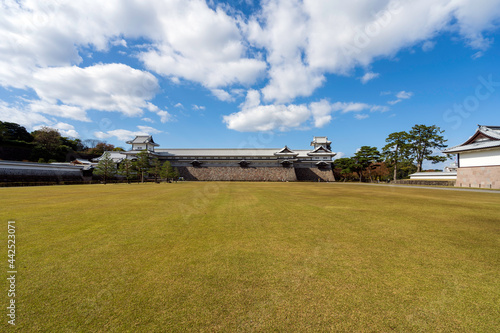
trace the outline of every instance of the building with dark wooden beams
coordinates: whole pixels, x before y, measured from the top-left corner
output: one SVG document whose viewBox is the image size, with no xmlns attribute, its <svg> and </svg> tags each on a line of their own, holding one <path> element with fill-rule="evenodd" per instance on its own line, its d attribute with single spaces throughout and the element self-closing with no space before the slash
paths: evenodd
<svg viewBox="0 0 500 333">
<path fill-rule="evenodd" d="M 134 159 L 137 154 L 142 151 L 147 151 L 151 157 L 156 157 L 163 161 L 170 161 L 172 166 L 178 168 L 180 175 L 186 180 L 217 181 L 335 181 L 332 169 L 332 158 L 337 154 L 331 151 L 331 141 L 326 137 L 314 137 L 311 143 L 311 149 L 303 150 L 292 149 L 286 146 L 282 148 L 228 149 L 193 149 L 159 148 L 151 136 L 138 136 L 127 143 L 132 145 L 131 150 L 121 153 L 129 159 Z"/>
</svg>

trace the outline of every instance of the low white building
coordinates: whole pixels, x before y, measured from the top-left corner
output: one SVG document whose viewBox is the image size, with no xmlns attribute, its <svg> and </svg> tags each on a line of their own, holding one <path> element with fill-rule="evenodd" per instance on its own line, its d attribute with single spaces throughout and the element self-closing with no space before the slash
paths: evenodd
<svg viewBox="0 0 500 333">
<path fill-rule="evenodd" d="M 457 179 L 457 173 L 456 171 L 452 171 L 448 172 L 444 171 L 446 172 L 420 172 L 411 174 L 410 177 L 411 180 L 447 180 L 452 181 Z"/>
<path fill-rule="evenodd" d="M 445 167 L 443 172 L 419 172 L 411 174 L 410 177 L 411 180 L 440 180 L 453 181 L 457 179 L 457 170 L 456 163 L 453 163 L 448 166 Z"/>
<path fill-rule="evenodd" d="M 457 155 L 457 177 L 456 186 L 463 187 L 470 187 L 493 188 L 500 189 L 500 126 L 486 126 L 478 125 L 478 129 L 468 140 L 461 144 L 447 149 L 442 152 Z"/>
</svg>

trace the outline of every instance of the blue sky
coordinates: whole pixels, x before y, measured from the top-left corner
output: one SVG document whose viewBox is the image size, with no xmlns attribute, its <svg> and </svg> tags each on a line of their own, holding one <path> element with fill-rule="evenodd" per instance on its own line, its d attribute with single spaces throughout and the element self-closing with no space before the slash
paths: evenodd
<svg viewBox="0 0 500 333">
<path fill-rule="evenodd" d="M 124 142 L 137 134 L 152 134 L 162 148 L 214 147 L 276 147 L 307 148 L 313 136 L 327 136 L 333 141 L 332 150 L 349 157 L 363 144 L 381 148 L 390 132 L 409 130 L 416 124 L 438 125 L 444 130 L 449 145 L 459 144 L 473 134 L 478 125 L 500 125 L 500 91 L 499 46 L 500 0 L 422 0 L 417 2 L 400 0 L 327 1 L 297 0 L 234 1 L 177 0 L 72 2 L 65 0 L 48 1 L 4 1 L 0 19 L 0 120 L 20 123 L 31 130 L 44 126 L 58 128 L 62 134 L 86 139 L 97 138 L 127 149 Z"/>
</svg>

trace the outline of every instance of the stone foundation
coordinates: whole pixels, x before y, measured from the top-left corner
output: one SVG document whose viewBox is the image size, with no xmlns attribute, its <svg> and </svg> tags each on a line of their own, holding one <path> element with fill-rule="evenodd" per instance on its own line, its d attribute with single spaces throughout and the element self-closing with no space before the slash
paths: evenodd
<svg viewBox="0 0 500 333">
<path fill-rule="evenodd" d="M 195 167 L 191 166 L 178 166 L 179 173 L 185 180 L 200 181 L 298 181 L 326 181 L 331 182 L 335 180 L 331 169 L 305 168 L 281 167 L 250 167 L 206 166 Z"/>
<path fill-rule="evenodd" d="M 402 184 L 411 185 L 432 186 L 455 186 L 455 180 L 450 181 L 448 180 L 397 180 L 396 182 L 392 181 L 391 182 L 391 183 Z"/>
<path fill-rule="evenodd" d="M 212 181 L 296 181 L 297 179 L 294 168 L 276 167 L 206 167 L 190 167 L 182 166 L 178 168 L 181 177 L 184 177 L 185 180 Z"/>
<path fill-rule="evenodd" d="M 295 171 L 297 178 L 297 180 L 302 181 L 317 181 L 319 180 L 325 182 L 334 182 L 335 180 L 333 170 L 329 168 L 322 169 L 318 168 L 296 168 Z"/>
<path fill-rule="evenodd" d="M 488 166 L 486 167 L 476 167 L 458 168 L 456 186 L 459 187 L 472 187 L 485 188 L 500 189 L 500 166 Z"/>
</svg>

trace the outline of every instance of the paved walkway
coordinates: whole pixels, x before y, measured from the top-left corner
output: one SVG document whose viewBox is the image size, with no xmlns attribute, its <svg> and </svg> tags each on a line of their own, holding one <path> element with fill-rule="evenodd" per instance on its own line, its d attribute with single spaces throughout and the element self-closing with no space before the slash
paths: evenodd
<svg viewBox="0 0 500 333">
<path fill-rule="evenodd" d="M 340 182 L 336 182 L 336 184 L 344 184 L 364 186 L 380 186 L 400 188 L 414 188 L 429 189 L 436 190 L 457 191 L 470 192 L 491 193 L 500 194 L 500 190 L 478 189 L 474 189 L 455 187 L 454 188 L 450 187 L 441 187 L 414 185 L 406 185 L 378 183 L 358 183 L 352 182 L 346 183 Z"/>
</svg>

